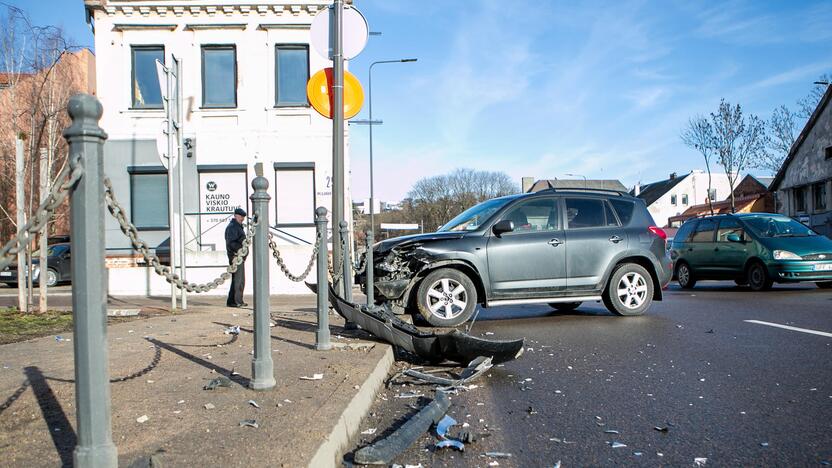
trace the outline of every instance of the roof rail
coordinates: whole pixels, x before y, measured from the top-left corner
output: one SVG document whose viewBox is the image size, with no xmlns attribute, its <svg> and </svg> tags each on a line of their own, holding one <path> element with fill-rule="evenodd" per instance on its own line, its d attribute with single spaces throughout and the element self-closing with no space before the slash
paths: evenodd
<svg viewBox="0 0 832 468">
<path fill-rule="evenodd" d="M 633 195 L 628 192 L 614 189 L 596 188 L 582 187 L 578 187 L 558 188 L 552 187 L 539 191 L 542 192 L 569 192 L 573 191 L 588 192 L 609 193 L 614 194 L 621 196 L 628 196 L 633 197 Z"/>
</svg>

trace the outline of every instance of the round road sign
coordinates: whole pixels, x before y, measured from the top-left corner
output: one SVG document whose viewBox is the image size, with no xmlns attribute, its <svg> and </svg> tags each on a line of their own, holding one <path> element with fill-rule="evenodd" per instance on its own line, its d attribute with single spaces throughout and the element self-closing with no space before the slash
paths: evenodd
<svg viewBox="0 0 832 468">
<path fill-rule="evenodd" d="M 343 13 L 343 53 L 344 59 L 349 60 L 357 56 L 364 48 L 368 40 L 369 32 L 368 23 L 362 14 L 354 7 L 345 5 Z M 330 41 L 330 23 L 331 7 L 322 10 L 316 15 L 311 24 L 310 31 L 312 44 L 319 54 L 329 59 L 333 58 Z"/>
<path fill-rule="evenodd" d="M 333 69 L 330 67 L 316 72 L 309 80 L 307 86 L 307 96 L 310 103 L 321 115 L 328 118 L 332 118 L 332 98 L 331 89 L 333 81 Z M 358 114 L 362 107 L 364 98 L 364 94 L 362 86 L 356 77 L 348 71 L 344 71 L 344 90 L 343 94 L 344 108 L 344 118 L 349 119 Z"/>
</svg>

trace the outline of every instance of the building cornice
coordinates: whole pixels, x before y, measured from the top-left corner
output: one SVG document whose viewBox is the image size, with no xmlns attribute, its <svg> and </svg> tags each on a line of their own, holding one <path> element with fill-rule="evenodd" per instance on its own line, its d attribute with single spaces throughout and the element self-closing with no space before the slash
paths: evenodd
<svg viewBox="0 0 832 468">
<path fill-rule="evenodd" d="M 180 0 L 167 1 L 163 0 L 84 0 L 85 9 L 100 11 L 111 17 L 137 18 L 148 17 L 178 17 L 203 18 L 241 16 L 288 16 L 315 15 L 321 10 L 328 7 L 331 2 L 324 0 L 298 1 L 265 1 L 240 3 L 234 0 L 216 1 L 193 1 L 187 2 Z"/>
</svg>

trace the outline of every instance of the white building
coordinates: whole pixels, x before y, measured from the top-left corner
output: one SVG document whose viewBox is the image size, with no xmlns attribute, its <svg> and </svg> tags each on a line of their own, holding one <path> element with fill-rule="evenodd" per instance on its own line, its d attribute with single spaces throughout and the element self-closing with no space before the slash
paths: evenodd
<svg viewBox="0 0 832 468">
<path fill-rule="evenodd" d="M 317 71 L 332 64 L 310 47 L 310 24 L 314 16 L 329 5 L 330 1 L 148 0 L 85 0 L 85 7 L 95 35 L 97 96 L 105 107 L 101 125 L 109 136 L 104 153 L 106 174 L 112 179 L 117 198 L 130 212 L 130 217 L 149 245 L 154 247 L 169 238 L 168 179 L 156 146 L 165 117 L 155 66 L 156 58 L 170 64 L 172 55 L 182 60 L 184 123 L 187 157 L 183 158 L 186 260 L 188 281 L 204 282 L 218 276 L 227 266 L 223 233 L 234 208 L 239 206 L 251 213 L 249 198 L 255 163 L 262 162 L 269 182 L 271 229 L 289 267 L 299 273 L 306 266 L 314 239 L 314 207 L 324 206 L 331 211 L 332 123 L 307 105 L 306 80 Z M 107 219 L 107 245 L 111 294 L 169 294 L 170 286 L 142 264 L 113 219 Z M 272 261 L 271 292 L 307 293 L 302 284 L 289 282 Z M 351 218 L 350 187 L 347 177 L 344 213 Z M 249 258 L 246 289 L 249 293 L 252 285 Z M 349 173 L 349 146 L 347 138 L 345 173 Z M 218 294 L 225 294 L 228 287 L 220 287 Z"/>
<path fill-rule="evenodd" d="M 708 173 L 701 170 L 694 170 L 689 173 L 679 176 L 675 173 L 670 174 L 668 179 L 644 185 L 638 184 L 632 193 L 645 201 L 648 210 L 659 227 L 668 227 L 669 218 L 680 214 L 691 206 L 706 203 L 708 199 Z M 711 173 L 711 193 L 710 199 L 714 201 L 721 200 L 730 195 L 730 186 L 727 175 L 723 173 Z"/>
</svg>

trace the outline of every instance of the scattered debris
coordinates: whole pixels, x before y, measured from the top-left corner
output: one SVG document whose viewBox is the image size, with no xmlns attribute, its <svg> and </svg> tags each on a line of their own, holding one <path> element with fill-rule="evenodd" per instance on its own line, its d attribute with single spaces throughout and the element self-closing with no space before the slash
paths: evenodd
<svg viewBox="0 0 832 468">
<path fill-rule="evenodd" d="M 714 329 L 710 329 L 708 330 L 704 333 L 712 334 L 716 333 L 714 331 Z"/>
<path fill-rule="evenodd" d="M 449 448 L 447 447 L 453 448 L 461 452 L 464 452 L 464 444 L 458 440 L 450 439 L 445 439 L 435 444 L 435 449 Z"/>
<path fill-rule="evenodd" d="M 639 457 L 643 455 L 643 452 L 637 451 L 632 453 L 634 454 L 632 455 Z"/>
<path fill-rule="evenodd" d="M 256 420 L 251 419 L 247 419 L 245 420 L 240 421 L 239 426 L 242 427 L 251 427 L 256 429 L 260 427 Z"/>
<path fill-rule="evenodd" d="M 229 335 L 239 335 L 240 333 L 240 327 L 239 325 L 235 325 L 229 327 L 224 330 L 224 334 Z"/>
<path fill-rule="evenodd" d="M 696 457 L 698 458 L 694 458 L 694 465 L 698 467 L 700 467 L 705 466 L 708 460 L 707 458 L 703 457 Z"/>
<path fill-rule="evenodd" d="M 607 429 L 609 430 L 605 430 L 604 433 L 611 434 L 620 434 L 618 430 Z"/>
<path fill-rule="evenodd" d="M 143 415 L 138 418 L 135 420 L 139 423 L 143 423 L 149 420 L 149 418 L 147 415 Z"/>
<path fill-rule="evenodd" d="M 447 411 L 450 404 L 448 396 L 441 392 L 437 392 L 433 401 L 424 407 L 389 436 L 371 445 L 363 447 L 355 452 L 354 459 L 355 463 L 364 464 L 389 464 L 394 457 L 406 449 L 417 440 L 419 436 L 429 428 L 431 424 L 438 422 Z"/>
<path fill-rule="evenodd" d="M 362 435 L 372 435 L 376 433 L 377 432 L 377 428 L 370 428 L 366 430 L 361 432 Z"/>
<path fill-rule="evenodd" d="M 203 388 L 205 390 L 213 390 L 219 387 L 232 387 L 232 381 L 228 378 L 224 376 L 220 376 L 214 379 L 213 379 L 206 384 Z"/>
<path fill-rule="evenodd" d="M 345 350 L 356 350 L 369 351 L 375 347 L 375 343 L 369 343 L 365 342 L 357 343 L 348 343 L 332 342 L 332 349 Z"/>
<path fill-rule="evenodd" d="M 71 339 L 69 339 L 65 338 L 60 335 L 56 335 L 55 338 L 56 342 L 71 342 Z"/>
<path fill-rule="evenodd" d="M 561 460 L 558 460 L 553 466 L 553 468 L 561 468 Z"/>
<path fill-rule="evenodd" d="M 311 376 L 312 377 L 306 376 L 302 376 L 301 375 L 300 380 L 322 380 L 323 378 L 323 374 L 321 373 L 316 373 Z"/>
<path fill-rule="evenodd" d="M 511 458 L 512 454 L 511 453 L 503 452 L 485 452 L 484 456 L 494 458 Z"/>
<path fill-rule="evenodd" d="M 763 447 L 768 447 L 769 445 L 769 443 L 767 442 L 764 442 L 760 443 L 760 446 Z"/>
<path fill-rule="evenodd" d="M 131 317 L 138 316 L 140 311 L 139 309 L 107 309 L 107 317 Z"/>
<path fill-rule="evenodd" d="M 210 410 L 215 408 L 215 407 L 212 403 L 208 403 L 204 405 L 204 407 L 206 410 Z"/>
<path fill-rule="evenodd" d="M 250 400 L 249 399 L 248 404 L 254 407 L 259 409 L 260 407 L 254 400 Z"/>
<path fill-rule="evenodd" d="M 609 442 L 609 443 L 613 449 L 618 448 L 623 448 L 627 447 L 627 445 L 620 442 L 614 441 L 613 442 Z"/>
<path fill-rule="evenodd" d="M 415 398 L 423 396 L 423 394 L 422 393 L 412 392 L 407 392 L 403 393 L 400 393 L 394 396 L 394 398 L 399 398 L 404 399 L 411 398 Z"/>
<path fill-rule="evenodd" d="M 659 432 L 666 433 L 670 430 L 669 429 L 667 426 L 655 426 L 654 429 L 655 430 Z"/>
<path fill-rule="evenodd" d="M 460 374 L 458 379 L 452 379 L 435 375 L 432 373 L 424 372 L 414 369 L 408 369 L 390 378 L 388 382 L 388 388 L 402 375 L 408 376 L 424 383 L 443 385 L 442 391 L 451 391 L 457 389 L 466 389 L 465 385 L 478 378 L 493 367 L 492 359 L 487 357 L 480 356 L 471 361 L 464 370 Z"/>
<path fill-rule="evenodd" d="M 446 439 L 448 431 L 451 427 L 457 424 L 457 421 L 448 415 L 445 415 L 436 425 L 436 430 L 437 436 L 441 439 Z"/>
</svg>

